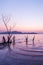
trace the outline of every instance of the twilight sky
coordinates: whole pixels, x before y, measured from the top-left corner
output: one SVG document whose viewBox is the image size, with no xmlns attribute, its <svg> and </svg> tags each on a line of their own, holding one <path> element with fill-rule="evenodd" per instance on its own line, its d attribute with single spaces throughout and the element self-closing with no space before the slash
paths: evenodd
<svg viewBox="0 0 43 65">
<path fill-rule="evenodd" d="M 0 0 L 0 29 L 1 31 L 3 27 L 4 30 L 5 27 L 3 23 L 1 18 L 2 14 L 6 16 L 7 15 L 9 17 L 11 17 L 11 19 L 9 23 L 10 25 L 14 25 L 16 22 L 16 25 L 14 29 L 14 30 L 23 31 L 36 32 L 43 32 L 43 0 Z M 9 26 L 9 25 L 8 24 L 8 26 Z"/>
</svg>

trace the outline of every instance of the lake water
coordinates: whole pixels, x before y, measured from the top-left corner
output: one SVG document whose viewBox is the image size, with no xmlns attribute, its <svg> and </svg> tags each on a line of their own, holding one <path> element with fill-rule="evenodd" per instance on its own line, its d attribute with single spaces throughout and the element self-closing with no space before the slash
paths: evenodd
<svg viewBox="0 0 43 65">
<path fill-rule="evenodd" d="M 33 41 L 32 40 L 34 36 L 35 35 L 34 44 L 35 46 L 33 47 L 43 48 L 43 34 L 32 34 L 28 34 L 28 42 L 27 46 L 28 48 L 32 48 L 33 46 Z M 24 48 L 22 47 L 26 47 L 26 40 L 27 34 L 15 34 L 15 46 L 19 47 L 17 48 L 21 47 Z M 9 35 L 4 34 L 6 35 L 0 35 L 0 42 L 2 42 L 2 37 L 5 36 L 7 42 L 7 36 Z M 13 34 L 12 36 L 14 36 Z"/>
<path fill-rule="evenodd" d="M 2 49 L 0 49 L 0 65 L 39 65 L 39 64 L 43 65 L 43 61 L 42 63 L 43 59 L 43 34 L 32 34 L 28 34 L 28 44 L 26 44 L 26 40 L 27 34 L 17 34 L 13 34 L 13 37 L 15 35 L 15 44 L 13 46 L 13 43 L 11 44 L 10 49 L 7 47 L 6 47 Z M 0 42 L 2 42 L 2 39 L 3 35 L 0 35 Z M 34 36 L 35 35 L 34 43 L 34 47 L 33 45 L 33 41 L 32 40 Z M 9 35 L 4 35 L 7 41 L 7 36 Z"/>
</svg>

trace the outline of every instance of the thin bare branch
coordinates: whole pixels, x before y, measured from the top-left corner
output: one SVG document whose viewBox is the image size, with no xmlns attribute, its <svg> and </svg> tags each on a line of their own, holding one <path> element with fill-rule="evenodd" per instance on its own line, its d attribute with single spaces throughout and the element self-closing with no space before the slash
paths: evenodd
<svg viewBox="0 0 43 65">
<path fill-rule="evenodd" d="M 14 24 L 12 28 L 11 25 L 9 30 L 7 24 L 9 21 L 11 19 L 2 15 L 2 20 L 5 26 L 9 36 L 10 36 L 11 39 L 12 35 L 10 32 L 12 32 L 12 31 L 14 28 L 16 24 L 15 25 Z M 6 22 L 7 22 L 7 23 L 6 24 Z"/>
<path fill-rule="evenodd" d="M 2 19 L 5 26 L 7 30 L 8 33 L 8 28 L 6 23 L 5 22 L 5 18 L 6 17 L 2 16 Z"/>
</svg>

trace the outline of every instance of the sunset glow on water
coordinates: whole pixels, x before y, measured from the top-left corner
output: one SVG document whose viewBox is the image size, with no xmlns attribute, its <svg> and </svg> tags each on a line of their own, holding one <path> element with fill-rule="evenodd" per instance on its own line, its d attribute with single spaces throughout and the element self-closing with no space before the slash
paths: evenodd
<svg viewBox="0 0 43 65">
<path fill-rule="evenodd" d="M 29 61 L 30 61 L 30 65 L 32 61 L 32 65 L 35 63 L 37 64 L 41 63 L 42 64 L 41 62 L 43 60 L 43 34 L 28 34 L 28 44 L 26 45 L 26 37 L 27 37 L 27 34 L 15 34 L 13 36 L 15 35 L 15 44 L 13 45 L 13 43 L 11 44 L 10 49 L 8 48 L 8 46 L 4 48 L 0 49 L 0 58 L 1 60 L 0 60 L 0 64 L 4 65 L 3 64 L 9 64 L 9 65 L 12 65 L 12 63 L 16 64 L 16 65 L 19 65 L 18 63 L 20 63 L 20 64 L 22 63 L 25 64 L 26 61 L 26 64 L 29 64 Z M 34 35 L 35 35 L 34 46 L 33 46 L 33 41 L 32 40 Z M 0 35 L 0 42 L 1 42 L 2 38 L 3 35 Z M 6 34 L 4 35 L 7 41 L 7 35 Z M 37 62 L 37 61 L 40 61 L 40 62 Z M 23 62 L 23 60 L 25 61 Z M 9 62 L 9 63 L 6 62 Z M 28 60 L 30 60 L 28 61 Z M 18 62 L 18 61 L 20 61 Z M 20 63 L 20 62 L 22 62 Z"/>
<path fill-rule="evenodd" d="M 0 65 L 43 65 L 43 0 L 0 0 Z"/>
<path fill-rule="evenodd" d="M 33 46 L 33 41 L 32 40 L 34 36 L 35 35 L 35 38 L 34 43 L 35 47 L 42 48 L 43 48 L 43 34 L 18 34 L 13 34 L 13 37 L 15 35 L 15 48 L 17 45 L 18 49 L 20 47 L 24 48 L 22 47 L 26 47 L 26 39 L 27 35 L 28 35 L 28 45 L 27 43 L 28 48 L 32 48 Z M 3 35 L 0 35 L 0 42 L 2 42 L 2 39 Z M 5 36 L 7 42 L 7 36 L 9 36 L 5 34 L 4 36 Z"/>
</svg>

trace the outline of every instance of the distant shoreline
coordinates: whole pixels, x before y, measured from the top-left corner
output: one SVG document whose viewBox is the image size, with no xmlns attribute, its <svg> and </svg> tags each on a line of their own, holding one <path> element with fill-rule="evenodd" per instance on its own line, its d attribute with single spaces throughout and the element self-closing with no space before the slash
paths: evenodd
<svg viewBox="0 0 43 65">
<path fill-rule="evenodd" d="M 7 32 L 0 32 L 0 34 L 38 34 L 40 33 L 32 32 L 23 32 L 15 31 L 9 32 L 11 31 Z"/>
</svg>

